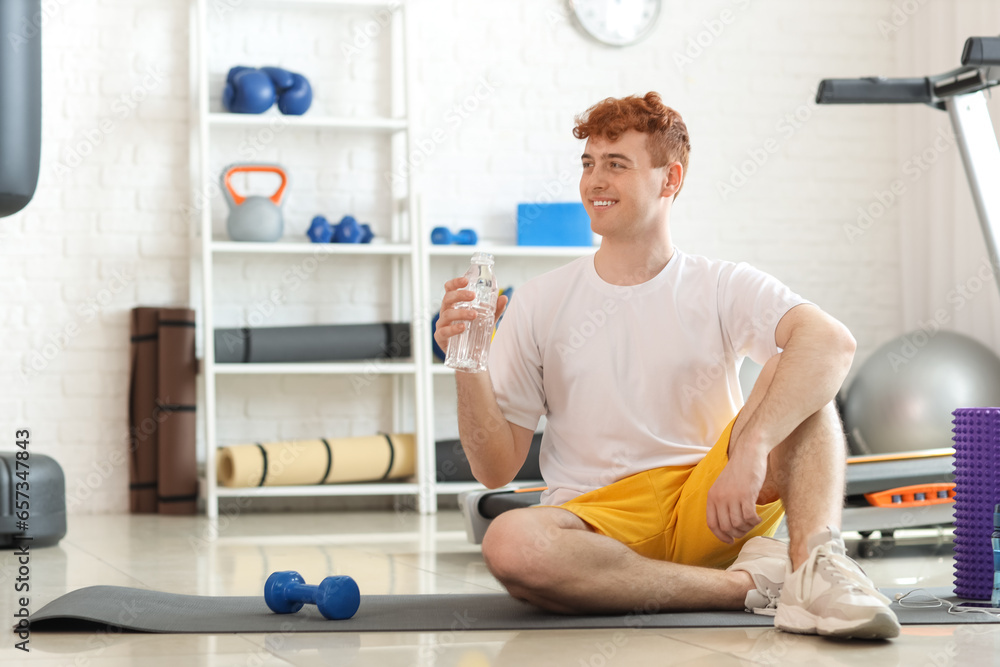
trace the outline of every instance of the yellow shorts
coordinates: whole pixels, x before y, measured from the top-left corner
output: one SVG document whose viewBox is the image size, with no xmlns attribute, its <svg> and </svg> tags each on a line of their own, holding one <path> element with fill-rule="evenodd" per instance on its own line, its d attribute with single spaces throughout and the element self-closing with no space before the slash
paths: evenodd
<svg viewBox="0 0 1000 667">
<path fill-rule="evenodd" d="M 638 473 L 577 497 L 559 506 L 574 514 L 591 526 L 598 533 L 618 540 L 641 555 L 654 559 L 721 569 L 731 565 L 745 542 L 754 536 L 774 534 L 785 512 L 781 500 L 764 505 L 757 505 L 757 512 L 762 520 L 753 530 L 734 544 L 727 544 L 719 540 L 709 529 L 707 523 L 707 496 L 710 488 L 728 462 L 728 448 L 735 417 L 702 461 L 692 466 L 669 466 Z"/>
</svg>

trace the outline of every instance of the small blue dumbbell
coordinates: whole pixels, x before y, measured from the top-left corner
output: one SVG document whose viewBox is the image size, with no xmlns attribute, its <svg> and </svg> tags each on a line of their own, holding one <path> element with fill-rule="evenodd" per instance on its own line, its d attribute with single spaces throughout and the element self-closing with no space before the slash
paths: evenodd
<svg viewBox="0 0 1000 667">
<path fill-rule="evenodd" d="M 367 223 L 363 223 L 360 225 L 361 229 L 361 236 L 360 243 L 365 244 L 370 243 L 374 237 L 374 235 L 370 227 Z"/>
<path fill-rule="evenodd" d="M 337 225 L 331 225 L 325 216 L 317 215 L 312 220 L 307 234 L 313 243 L 370 243 L 375 236 L 368 224 L 359 224 L 353 216 L 344 216 Z"/>
<path fill-rule="evenodd" d="M 266 604 L 273 612 L 281 614 L 295 613 L 301 609 L 304 604 L 315 604 L 322 615 L 329 620 L 340 620 L 352 618 L 360 607 L 360 591 L 355 581 L 349 576 L 333 576 L 325 578 L 319 585 L 306 585 L 301 575 L 293 571 L 272 572 L 265 583 L 264 594 Z"/>
<path fill-rule="evenodd" d="M 435 227 L 431 233 L 431 243 L 437 245 L 449 245 L 453 244 L 464 245 L 475 245 L 478 240 L 477 233 L 471 229 L 464 229 L 454 234 L 448 229 L 444 227 Z"/>
<path fill-rule="evenodd" d="M 327 243 L 331 242 L 333 235 L 333 230 L 328 220 L 323 215 L 316 215 L 312 220 L 307 235 L 313 243 Z"/>
</svg>

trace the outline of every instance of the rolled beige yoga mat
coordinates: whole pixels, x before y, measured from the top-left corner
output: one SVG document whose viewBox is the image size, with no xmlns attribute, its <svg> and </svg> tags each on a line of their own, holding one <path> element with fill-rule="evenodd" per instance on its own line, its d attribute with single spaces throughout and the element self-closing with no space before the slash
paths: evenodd
<svg viewBox="0 0 1000 667">
<path fill-rule="evenodd" d="M 359 437 L 303 440 L 258 444 L 239 445 L 220 448 L 217 454 L 217 477 L 219 485 L 231 487 L 309 485 L 354 482 L 365 482 L 404 478 L 414 474 L 416 465 L 416 448 L 414 434 L 385 434 Z"/>
</svg>

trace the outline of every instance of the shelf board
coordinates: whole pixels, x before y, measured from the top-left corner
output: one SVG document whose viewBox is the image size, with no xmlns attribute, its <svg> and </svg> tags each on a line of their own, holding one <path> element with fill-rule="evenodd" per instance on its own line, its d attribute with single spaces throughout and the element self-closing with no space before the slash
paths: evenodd
<svg viewBox="0 0 1000 667">
<path fill-rule="evenodd" d="M 330 496 L 398 495 L 407 495 L 419 493 L 419 485 L 414 483 L 356 483 L 354 484 L 339 484 L 317 485 L 249 487 L 232 488 L 219 486 L 217 491 L 218 497 L 305 497 Z"/>
<path fill-rule="evenodd" d="M 456 481 L 451 482 L 437 482 L 435 486 L 437 495 L 450 494 L 456 494 L 471 491 L 483 491 L 487 488 L 478 482 Z M 526 488 L 532 488 L 546 485 L 543 480 L 533 481 L 524 481 L 518 480 L 518 481 L 495 490 L 497 491 L 514 490 Z"/>
<path fill-rule="evenodd" d="M 375 359 L 371 360 L 344 362 L 309 362 L 287 363 L 219 363 L 214 365 L 215 375 L 260 375 L 283 374 L 356 374 L 366 375 L 371 374 L 386 375 L 415 373 L 415 364 L 410 361 L 402 361 L 394 359 Z"/>
<path fill-rule="evenodd" d="M 411 543 L 419 541 L 421 533 L 417 531 L 407 532 L 392 532 L 344 533 L 313 535 L 237 535 L 223 534 L 221 530 L 215 541 L 229 545 L 244 545 L 256 547 L 267 546 L 287 547 L 290 543 L 299 546 L 354 545 L 389 544 Z M 437 540 L 466 542 L 466 534 L 464 530 L 438 530 L 434 533 Z"/>
<path fill-rule="evenodd" d="M 485 486 L 478 482 L 437 482 L 435 486 L 437 495 L 450 494 L 457 494 L 472 491 L 479 491 L 486 490 Z"/>
<path fill-rule="evenodd" d="M 355 8 L 383 8 L 398 7 L 400 0 L 244 0 L 246 5 L 266 8 L 285 9 L 296 6 L 310 8 L 328 7 Z"/>
<path fill-rule="evenodd" d="M 457 245 L 441 246 L 430 245 L 427 252 L 432 256 L 470 256 L 476 252 L 488 252 L 496 256 L 513 257 L 568 257 L 575 258 L 593 254 L 599 246 L 547 246 L 483 245 L 469 246 Z"/>
<path fill-rule="evenodd" d="M 392 132 L 408 129 L 408 121 L 404 118 L 383 118 L 311 116 L 289 116 L 272 113 L 258 114 L 241 114 L 224 112 L 207 114 L 210 127 L 232 127 L 243 128 L 272 127 L 277 122 L 292 128 L 313 129 L 339 129 L 372 130 Z"/>
<path fill-rule="evenodd" d="M 213 253 L 248 254 L 282 254 L 339 255 L 411 255 L 412 249 L 411 244 L 387 243 L 374 243 L 362 244 L 312 243 L 305 241 L 283 240 L 271 243 L 263 242 L 244 242 L 212 240 L 211 249 Z"/>
</svg>

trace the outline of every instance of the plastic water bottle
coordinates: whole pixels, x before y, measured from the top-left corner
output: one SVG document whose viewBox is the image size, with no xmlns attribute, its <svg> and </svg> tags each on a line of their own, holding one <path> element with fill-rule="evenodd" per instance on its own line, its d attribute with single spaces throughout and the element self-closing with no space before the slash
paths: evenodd
<svg viewBox="0 0 1000 667">
<path fill-rule="evenodd" d="M 995 511 L 993 520 L 994 530 L 991 537 L 994 567 L 994 574 L 991 606 L 995 608 L 1000 608 L 1000 504 L 995 506 Z"/>
<path fill-rule="evenodd" d="M 475 292 L 476 300 L 459 302 L 455 308 L 472 308 L 478 314 L 474 320 L 466 321 L 467 327 L 463 332 L 449 339 L 445 365 L 450 368 L 470 372 L 485 372 L 487 368 L 488 354 L 493 332 L 498 293 L 498 285 L 493 271 L 494 261 L 493 254 L 478 252 L 472 256 L 471 265 L 464 277 L 469 281 L 463 289 Z"/>
</svg>

